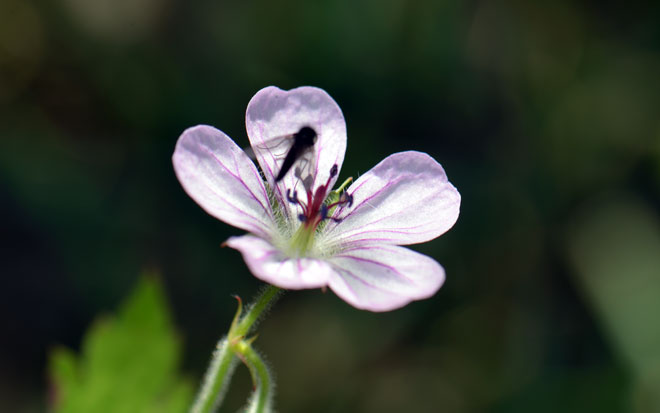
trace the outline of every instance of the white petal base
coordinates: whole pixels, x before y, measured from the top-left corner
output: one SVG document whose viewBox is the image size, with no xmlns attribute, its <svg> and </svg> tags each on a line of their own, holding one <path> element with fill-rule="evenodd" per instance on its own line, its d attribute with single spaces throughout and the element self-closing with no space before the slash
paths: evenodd
<svg viewBox="0 0 660 413">
<path fill-rule="evenodd" d="M 312 258 L 290 258 L 270 243 L 260 238 L 249 235 L 228 238 L 226 245 L 241 252 L 251 272 L 259 279 L 276 286 L 287 289 L 298 289 L 319 288 L 327 285 L 330 278 L 333 274 L 333 270 L 327 262 Z"/>
</svg>

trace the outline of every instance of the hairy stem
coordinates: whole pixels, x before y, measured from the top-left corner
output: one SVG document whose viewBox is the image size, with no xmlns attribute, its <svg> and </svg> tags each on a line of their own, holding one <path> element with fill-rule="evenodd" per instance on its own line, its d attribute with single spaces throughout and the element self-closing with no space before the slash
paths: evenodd
<svg viewBox="0 0 660 413">
<path fill-rule="evenodd" d="M 271 376 L 268 368 L 259 355 L 248 342 L 243 341 L 237 350 L 241 354 L 241 358 L 248 367 L 252 376 L 255 387 L 254 393 L 246 410 L 247 413 L 267 413 L 271 412 L 271 404 L 273 397 L 272 390 L 273 388 Z"/>
<path fill-rule="evenodd" d="M 219 406 L 224 395 L 227 389 L 233 373 L 237 364 L 237 360 L 225 336 L 219 342 L 216 350 L 213 354 L 212 359 L 195 402 L 191 408 L 190 413 L 205 413 L 214 411 Z"/>
<path fill-rule="evenodd" d="M 237 354 L 247 364 L 253 374 L 254 383 L 260 384 L 256 398 L 261 399 L 261 392 L 266 391 L 263 406 L 267 406 L 272 398 L 271 391 L 272 387 L 268 371 L 256 352 L 249 346 L 253 339 L 245 339 L 248 334 L 262 315 L 264 311 L 272 305 L 279 294 L 280 288 L 269 286 L 262 291 L 253 304 L 249 306 L 245 314 L 241 314 L 242 310 L 241 301 L 239 299 L 239 307 L 230 329 L 228 335 L 220 340 L 214 353 L 198 395 L 189 413 L 210 413 L 215 411 L 221 403 L 237 363 Z M 253 410 L 258 413 L 266 410 Z"/>
</svg>

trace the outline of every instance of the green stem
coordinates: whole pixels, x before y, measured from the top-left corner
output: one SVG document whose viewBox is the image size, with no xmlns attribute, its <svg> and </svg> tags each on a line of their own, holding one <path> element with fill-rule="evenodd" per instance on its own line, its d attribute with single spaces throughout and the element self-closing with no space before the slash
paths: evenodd
<svg viewBox="0 0 660 413">
<path fill-rule="evenodd" d="M 240 353 L 242 358 L 248 367 L 255 383 L 255 392 L 245 413 L 266 413 L 271 411 L 272 389 L 271 377 L 268 368 L 259 355 L 251 346 L 250 344 L 245 341 L 235 350 Z"/>
<path fill-rule="evenodd" d="M 235 329 L 234 337 L 245 337 L 250 331 L 256 321 L 258 321 L 264 310 L 265 310 L 271 306 L 281 289 L 272 285 L 268 285 L 263 291 L 257 299 L 254 304 L 249 307 L 246 314 L 241 318 Z"/>
<path fill-rule="evenodd" d="M 228 387 L 230 380 L 237 363 L 237 359 L 232 350 L 226 337 L 223 337 L 218 343 L 217 348 L 213 355 L 212 359 L 201 387 L 196 400 L 189 413 L 205 413 L 214 411 L 220 404 L 222 398 Z"/>
<path fill-rule="evenodd" d="M 219 341 L 217 349 L 214 353 L 202 385 L 190 413 L 211 413 L 219 407 L 237 363 L 236 352 L 237 347 L 254 326 L 266 309 L 272 305 L 280 290 L 279 288 L 272 286 L 267 286 L 241 318 L 241 308 L 239 299 L 239 309 L 233 322 L 228 335 Z M 258 379 L 262 377 L 257 367 L 259 363 L 265 368 L 260 359 L 255 363 L 251 363 L 255 368 L 258 374 Z M 260 380 L 262 384 L 260 389 L 267 386 L 270 393 L 270 382 L 267 377 L 265 382 Z M 243 354 L 246 360 L 249 354 Z"/>
</svg>

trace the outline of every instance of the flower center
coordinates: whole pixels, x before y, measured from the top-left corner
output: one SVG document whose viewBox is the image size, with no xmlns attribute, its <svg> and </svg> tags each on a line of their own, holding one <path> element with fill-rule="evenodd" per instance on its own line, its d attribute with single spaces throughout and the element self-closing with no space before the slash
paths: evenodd
<svg viewBox="0 0 660 413">
<path fill-rule="evenodd" d="M 313 179 L 310 175 L 303 179 L 296 170 L 296 175 L 301 181 L 305 189 L 306 196 L 306 200 L 303 201 L 299 199 L 298 192 L 294 190 L 292 194 L 288 188 L 286 194 L 288 202 L 300 206 L 302 213 L 297 216 L 302 224 L 293 236 L 291 240 L 291 245 L 293 249 L 297 254 L 301 255 L 307 252 L 313 244 L 314 235 L 322 221 L 329 219 L 339 223 L 341 219 L 332 215 L 337 207 L 344 205 L 352 206 L 353 200 L 353 196 L 347 193 L 342 189 L 353 179 L 348 180 L 336 191 L 329 192 L 332 179 L 338 174 L 338 167 L 335 163 L 331 168 L 329 177 L 326 183 L 313 190 L 312 185 Z M 330 197 L 327 195 L 335 195 Z"/>
</svg>

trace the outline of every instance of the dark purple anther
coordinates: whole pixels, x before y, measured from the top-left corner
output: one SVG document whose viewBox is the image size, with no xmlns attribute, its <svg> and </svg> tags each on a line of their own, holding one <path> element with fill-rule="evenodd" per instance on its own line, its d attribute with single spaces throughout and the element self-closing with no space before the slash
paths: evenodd
<svg viewBox="0 0 660 413">
<path fill-rule="evenodd" d="M 354 199 L 352 194 L 347 194 L 349 193 L 344 192 L 345 198 L 344 202 L 347 202 L 349 207 L 352 207 L 353 202 L 353 198 Z"/>
<path fill-rule="evenodd" d="M 298 196 L 297 191 L 294 191 L 293 193 L 293 197 L 291 196 L 290 189 L 287 189 L 286 195 L 287 199 L 290 203 L 297 204 L 299 204 Z"/>
</svg>

